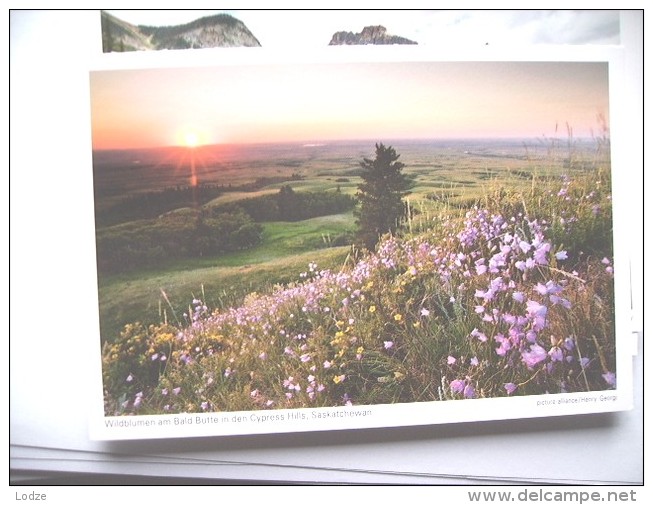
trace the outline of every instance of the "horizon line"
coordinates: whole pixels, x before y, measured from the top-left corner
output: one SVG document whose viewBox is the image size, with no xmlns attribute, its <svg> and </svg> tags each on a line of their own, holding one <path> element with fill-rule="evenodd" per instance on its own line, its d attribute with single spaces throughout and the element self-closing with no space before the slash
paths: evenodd
<svg viewBox="0 0 653 505">
<path fill-rule="evenodd" d="M 464 141 L 534 141 L 569 140 L 568 135 L 556 136 L 547 136 L 543 134 L 537 137 L 525 136 L 512 136 L 452 137 L 434 138 L 418 137 L 392 138 L 384 140 L 377 140 L 370 138 L 335 139 L 322 140 L 318 139 L 310 140 L 286 140 L 252 141 L 217 142 L 197 145 L 192 147 L 178 144 L 172 144 L 152 146 L 124 147 L 92 147 L 92 151 L 115 151 L 169 149 L 177 149 L 196 150 L 209 147 L 261 145 L 275 145 L 292 144 L 302 147 L 320 147 L 338 143 L 358 143 L 371 142 L 384 144 L 402 142 L 441 142 Z M 571 138 L 575 141 L 597 140 L 595 136 L 580 136 Z"/>
</svg>

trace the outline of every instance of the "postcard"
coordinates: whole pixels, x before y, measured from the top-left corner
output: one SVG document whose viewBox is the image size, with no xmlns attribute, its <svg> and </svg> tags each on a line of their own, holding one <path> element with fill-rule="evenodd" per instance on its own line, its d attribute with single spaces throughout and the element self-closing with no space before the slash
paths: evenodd
<svg viewBox="0 0 653 505">
<path fill-rule="evenodd" d="M 614 123 L 614 56 L 517 59 L 444 59 L 409 46 L 381 51 L 376 48 L 336 48 L 288 57 L 258 48 L 133 54 L 90 72 L 91 114 L 100 341 L 101 407 L 91 421 L 91 437 L 109 440 L 337 430 L 571 415 L 631 409 L 633 341 L 629 324 L 628 253 L 619 240 L 629 200 L 613 190 L 622 155 L 610 136 L 623 125 Z"/>
</svg>

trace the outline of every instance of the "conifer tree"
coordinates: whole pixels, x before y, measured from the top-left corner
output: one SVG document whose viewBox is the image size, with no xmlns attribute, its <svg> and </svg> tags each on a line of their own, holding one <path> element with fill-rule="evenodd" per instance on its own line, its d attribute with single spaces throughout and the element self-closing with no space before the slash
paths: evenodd
<svg viewBox="0 0 653 505">
<path fill-rule="evenodd" d="M 405 214 L 405 208 L 403 199 L 411 185 L 409 178 L 401 172 L 405 165 L 398 161 L 399 157 L 394 148 L 377 143 L 375 160 L 364 158 L 360 164 L 363 169 L 362 177 L 363 181 L 358 187 L 358 191 L 356 195 L 360 205 L 356 212 L 358 228 L 358 243 L 370 250 L 374 249 L 381 235 L 388 233 L 395 233 L 400 225 Z"/>
</svg>

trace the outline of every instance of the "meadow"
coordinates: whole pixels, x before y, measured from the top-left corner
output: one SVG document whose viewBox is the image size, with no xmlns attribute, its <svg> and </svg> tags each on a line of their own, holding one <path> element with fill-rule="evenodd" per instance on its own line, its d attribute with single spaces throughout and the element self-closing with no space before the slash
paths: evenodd
<svg viewBox="0 0 653 505">
<path fill-rule="evenodd" d="M 609 142 L 605 139 L 580 140 L 410 141 L 387 142 L 397 150 L 412 182 L 407 221 L 398 236 L 386 237 L 372 253 L 350 246 L 356 226 L 351 209 L 295 220 L 253 220 L 241 224 L 259 232 L 249 245 L 202 255 L 190 247 L 179 256 L 161 254 L 122 271 L 98 270 L 106 415 L 243 410 L 428 401 L 597 390 L 615 387 L 615 360 Z M 244 201 L 267 202 L 288 185 L 296 195 L 355 195 L 361 160 L 373 153 L 374 142 L 342 142 L 326 145 L 208 146 L 192 153 L 176 147 L 164 151 L 96 153 L 95 166 L 97 236 L 130 240 L 125 229 L 132 227 L 140 237 L 156 223 L 162 235 L 192 241 L 195 236 L 179 223 L 199 222 L 211 232 L 204 221 Z M 129 213 L 119 210 L 126 200 L 157 203 Z M 202 195 L 189 184 L 191 175 L 201 182 Z M 105 244 L 98 239 L 98 256 Z"/>
</svg>

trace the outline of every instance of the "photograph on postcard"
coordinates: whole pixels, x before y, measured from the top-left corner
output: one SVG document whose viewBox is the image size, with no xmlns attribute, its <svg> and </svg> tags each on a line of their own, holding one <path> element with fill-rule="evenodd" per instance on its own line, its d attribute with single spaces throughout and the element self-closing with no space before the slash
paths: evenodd
<svg viewBox="0 0 653 505">
<path fill-rule="evenodd" d="M 104 53 L 119 52 L 198 49 L 221 47 L 260 47 L 260 43 L 243 22 L 229 14 L 217 11 L 201 15 L 201 11 L 167 11 L 119 11 L 115 13 L 101 11 L 102 50 Z M 153 17 L 164 14 L 174 24 L 158 25 L 128 23 L 121 17 L 125 15 L 143 15 Z"/>
<path fill-rule="evenodd" d="M 320 418 L 319 409 L 418 404 L 464 404 L 470 410 L 477 400 L 534 398 L 614 391 L 618 384 L 615 310 L 608 62 L 597 61 L 470 62 L 396 61 L 391 62 L 250 64 L 92 71 L 90 76 L 96 239 L 104 417 L 184 415 L 263 411 L 271 421 L 313 408 L 308 418 Z"/>
</svg>

